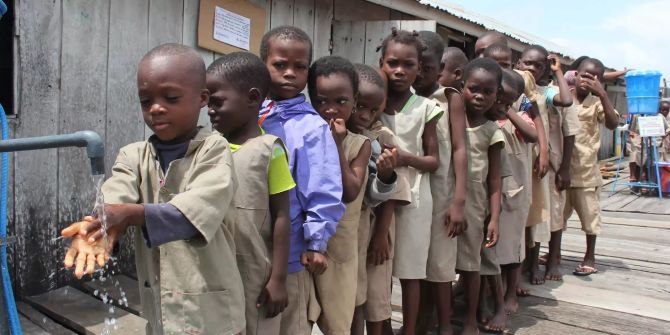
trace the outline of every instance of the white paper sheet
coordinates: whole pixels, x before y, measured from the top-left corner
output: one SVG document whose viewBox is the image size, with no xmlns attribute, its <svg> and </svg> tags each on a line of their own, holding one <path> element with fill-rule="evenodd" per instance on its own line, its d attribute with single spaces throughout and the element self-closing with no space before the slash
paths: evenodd
<svg viewBox="0 0 670 335">
<path fill-rule="evenodd" d="M 232 12 L 218 6 L 215 7 L 213 38 L 218 41 L 246 50 L 250 49 L 249 45 L 250 37 L 251 22 L 250 18 Z"/>
</svg>

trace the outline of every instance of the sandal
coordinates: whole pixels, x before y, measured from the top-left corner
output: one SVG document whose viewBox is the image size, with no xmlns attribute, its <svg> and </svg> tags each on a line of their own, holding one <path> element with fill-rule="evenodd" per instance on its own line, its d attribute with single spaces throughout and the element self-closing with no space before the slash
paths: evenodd
<svg viewBox="0 0 670 335">
<path fill-rule="evenodd" d="M 579 276 L 589 276 L 589 275 L 598 273 L 598 271 L 595 267 L 584 265 L 579 265 L 573 272 L 574 275 Z"/>
</svg>

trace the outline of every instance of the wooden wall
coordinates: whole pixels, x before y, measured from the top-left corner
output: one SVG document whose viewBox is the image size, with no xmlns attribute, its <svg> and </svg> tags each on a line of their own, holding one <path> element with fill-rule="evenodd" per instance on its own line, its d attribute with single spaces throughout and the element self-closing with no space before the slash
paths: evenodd
<svg viewBox="0 0 670 335">
<path fill-rule="evenodd" d="M 121 146 L 147 137 L 149 133 L 144 125 L 137 97 L 135 80 L 137 63 L 144 53 L 153 47 L 166 42 L 175 42 L 195 46 L 199 0 L 17 0 L 18 50 L 18 106 L 16 118 L 11 120 L 11 136 L 18 138 L 66 133 L 88 129 L 96 131 L 106 140 L 106 167 L 108 175 L 116 154 Z M 10 154 L 10 170 L 9 235 L 16 238 L 9 251 L 14 286 L 19 296 L 33 295 L 72 282 L 72 275 L 61 266 L 66 243 L 56 238 L 62 228 L 92 211 L 95 190 L 85 150 L 77 148 L 57 149 Z M 295 25 L 305 30 L 314 42 L 314 58 L 330 54 L 331 20 L 380 20 L 413 18 L 386 8 L 360 0 L 252 0 L 267 8 L 266 29 L 282 25 Z M 126 272 L 133 269 L 132 248 L 126 239 L 121 247 L 120 262 Z M 206 63 L 210 63 L 218 56 L 210 51 L 198 49 Z M 206 126 L 209 121 L 204 112 L 200 122 Z"/>
</svg>

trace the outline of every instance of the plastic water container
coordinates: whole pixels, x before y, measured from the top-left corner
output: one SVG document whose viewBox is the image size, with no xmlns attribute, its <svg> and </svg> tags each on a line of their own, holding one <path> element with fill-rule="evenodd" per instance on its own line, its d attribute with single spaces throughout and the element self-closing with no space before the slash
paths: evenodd
<svg viewBox="0 0 670 335">
<path fill-rule="evenodd" d="M 659 94 L 661 75 L 660 71 L 643 71 L 638 70 L 629 72 L 625 75 L 628 110 L 628 114 L 639 114 L 652 115 L 658 113 L 659 98 Z"/>
</svg>

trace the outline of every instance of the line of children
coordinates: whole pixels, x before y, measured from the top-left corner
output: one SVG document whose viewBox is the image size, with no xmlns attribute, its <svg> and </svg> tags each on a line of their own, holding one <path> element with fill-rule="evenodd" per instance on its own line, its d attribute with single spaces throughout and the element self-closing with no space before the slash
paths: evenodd
<svg viewBox="0 0 670 335">
<path fill-rule="evenodd" d="M 619 120 L 600 82 L 605 68 L 597 59 L 583 58 L 578 69 L 573 97 L 556 58 L 539 46 L 528 47 L 517 64 L 517 72 L 511 71 L 512 54 L 502 33 L 489 32 L 476 42 L 478 58 L 470 62 L 459 48 L 446 48 L 439 34 L 393 30 L 380 47 L 380 70 L 330 55 L 311 62 L 312 46 L 308 35 L 296 27 L 277 27 L 262 38 L 260 57 L 243 52 L 224 55 L 206 69 L 196 50 L 176 44 L 165 44 L 150 51 L 138 65 L 138 93 L 145 121 L 155 134 L 148 140 L 121 149 L 110 178 L 104 184 L 106 231 L 98 217 L 86 217 L 61 232 L 73 239 L 64 262 L 79 277 L 104 264 L 115 241 L 131 226 L 139 227 L 135 242 L 142 306 L 149 333 L 310 334 L 314 323 L 326 334 L 364 334 L 382 334 L 391 316 L 391 277 L 400 278 L 402 290 L 403 334 L 424 333 L 430 326 L 435 305 L 440 334 L 452 334 L 452 285 L 459 272 L 466 305 L 462 334 L 478 333 L 477 309 L 493 299 L 496 313 L 478 315 L 481 325 L 492 332 L 506 329 L 507 315 L 517 310 L 527 223 L 552 232 L 545 279 L 559 280 L 560 240 L 568 215 L 576 209 L 587 237 L 587 252 L 575 275 L 596 274 L 594 254 L 596 235 L 600 232 L 598 168 L 599 122 L 613 129 Z M 532 281 L 541 282 L 535 267 L 542 230 L 534 227 L 531 231 Z M 199 109 L 207 105 L 215 133 L 196 127 Z M 545 84 L 549 68 L 557 86 Z M 309 102 L 301 92 L 309 86 Z"/>
</svg>

